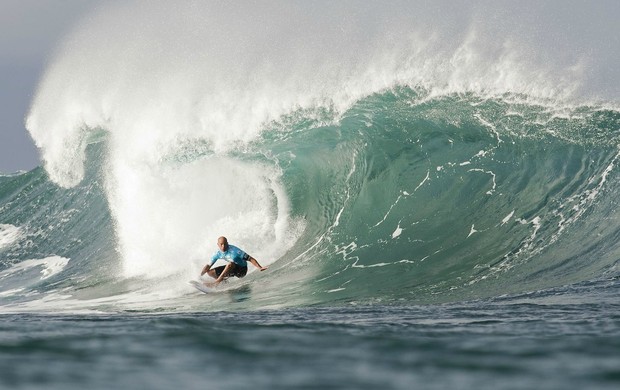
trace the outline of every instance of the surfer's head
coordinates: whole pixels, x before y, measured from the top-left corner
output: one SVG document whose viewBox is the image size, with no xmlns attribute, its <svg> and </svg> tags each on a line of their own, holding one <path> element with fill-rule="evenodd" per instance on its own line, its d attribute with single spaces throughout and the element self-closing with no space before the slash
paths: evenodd
<svg viewBox="0 0 620 390">
<path fill-rule="evenodd" d="M 226 237 L 222 236 L 218 238 L 217 244 L 219 248 L 222 252 L 224 252 L 228 250 L 228 242 Z"/>
</svg>

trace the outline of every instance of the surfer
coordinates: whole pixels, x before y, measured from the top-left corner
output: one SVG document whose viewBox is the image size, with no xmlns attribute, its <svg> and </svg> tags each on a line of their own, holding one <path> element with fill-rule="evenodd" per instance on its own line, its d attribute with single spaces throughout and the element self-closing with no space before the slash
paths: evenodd
<svg viewBox="0 0 620 390">
<path fill-rule="evenodd" d="M 256 259 L 246 253 L 242 250 L 235 246 L 228 244 L 227 238 L 222 236 L 218 238 L 217 244 L 219 249 L 212 257 L 211 262 L 205 265 L 201 273 L 202 277 L 205 273 L 215 279 L 214 285 L 217 285 L 221 282 L 229 277 L 233 277 L 243 278 L 247 273 L 247 262 L 250 262 L 262 272 L 268 268 L 260 265 Z M 223 266 L 219 266 L 212 269 L 211 268 L 218 259 L 222 259 L 228 263 Z"/>
</svg>

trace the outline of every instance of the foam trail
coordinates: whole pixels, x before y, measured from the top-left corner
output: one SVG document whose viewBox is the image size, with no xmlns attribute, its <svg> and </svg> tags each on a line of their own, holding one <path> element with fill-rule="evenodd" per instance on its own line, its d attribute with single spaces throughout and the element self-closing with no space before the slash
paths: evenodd
<svg viewBox="0 0 620 390">
<path fill-rule="evenodd" d="M 105 135 L 109 151 L 104 161 L 107 193 L 126 275 L 168 274 L 188 269 L 187 259 L 200 259 L 212 245 L 207 239 L 225 234 L 257 248 L 258 254 L 277 259 L 293 244 L 301 224 L 288 214 L 286 195 L 279 181 L 277 167 L 225 157 L 241 151 L 261 136 L 268 123 L 297 110 L 327 107 L 340 114 L 362 97 L 399 85 L 427 88 L 432 95 L 473 91 L 483 94 L 523 93 L 533 98 L 559 97 L 574 91 L 580 67 L 560 67 L 555 61 L 545 68 L 529 47 L 510 36 L 498 36 L 481 22 L 458 23 L 432 6 L 396 2 L 390 8 L 379 2 L 362 5 L 351 2 L 313 4 L 274 2 L 241 5 L 224 2 L 186 2 L 172 6 L 166 2 L 104 4 L 97 13 L 86 19 L 60 48 L 41 83 L 27 120 L 27 127 L 40 150 L 50 178 L 63 187 L 75 186 L 84 176 L 85 147 Z M 169 163 L 181 159 L 189 144 L 202 157 L 185 164 Z M 252 188 L 251 194 L 238 188 Z"/>
</svg>

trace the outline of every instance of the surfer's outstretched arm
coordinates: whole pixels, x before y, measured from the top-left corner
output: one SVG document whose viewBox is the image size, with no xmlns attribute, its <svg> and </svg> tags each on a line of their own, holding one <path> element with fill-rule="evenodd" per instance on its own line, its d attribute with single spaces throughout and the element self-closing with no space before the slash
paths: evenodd
<svg viewBox="0 0 620 390">
<path fill-rule="evenodd" d="M 256 259 L 252 257 L 250 257 L 249 260 L 253 265 L 261 271 L 263 271 L 267 269 L 269 267 L 264 267 L 260 265 Z"/>
</svg>

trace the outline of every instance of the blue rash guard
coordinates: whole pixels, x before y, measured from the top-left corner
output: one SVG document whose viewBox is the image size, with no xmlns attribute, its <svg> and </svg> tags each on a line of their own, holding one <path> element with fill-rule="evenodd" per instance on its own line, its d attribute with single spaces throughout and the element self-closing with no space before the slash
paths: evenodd
<svg viewBox="0 0 620 390">
<path fill-rule="evenodd" d="M 250 257 L 249 255 L 237 247 L 232 245 L 228 245 L 228 250 L 223 252 L 219 250 L 212 256 L 211 267 L 216 261 L 220 259 L 224 260 L 228 262 L 233 262 L 237 265 L 241 267 L 247 267 L 247 261 Z"/>
</svg>

